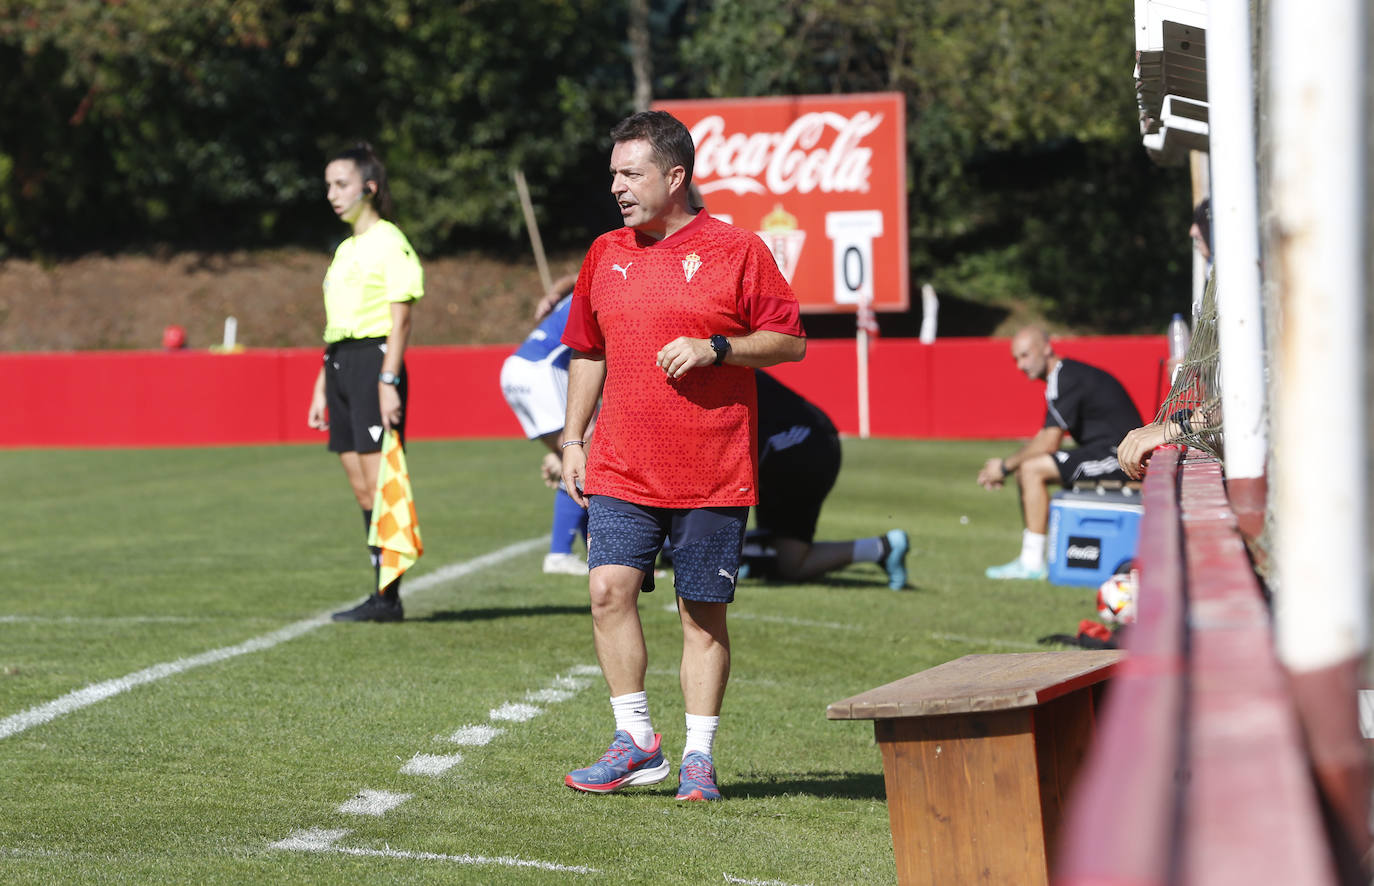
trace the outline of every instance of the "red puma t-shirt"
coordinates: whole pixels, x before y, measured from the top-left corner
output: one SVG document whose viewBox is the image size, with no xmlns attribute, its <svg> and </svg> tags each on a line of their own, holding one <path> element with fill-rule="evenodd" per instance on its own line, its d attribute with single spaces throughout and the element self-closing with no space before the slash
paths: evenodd
<svg viewBox="0 0 1374 886">
<path fill-rule="evenodd" d="M 677 508 L 744 506 L 757 504 L 757 408 L 753 369 L 735 366 L 708 366 L 691 369 L 681 379 L 670 379 L 656 363 L 657 352 L 677 337 L 741 336 L 760 329 L 803 336 L 797 300 L 765 245 L 755 234 L 717 220 L 702 211 L 688 224 L 664 240 L 652 240 L 627 227 L 608 232 L 595 240 L 582 265 L 562 341 L 574 350 L 606 358 L 606 376 L 601 409 L 590 448 L 584 490 L 650 506 Z"/>
</svg>

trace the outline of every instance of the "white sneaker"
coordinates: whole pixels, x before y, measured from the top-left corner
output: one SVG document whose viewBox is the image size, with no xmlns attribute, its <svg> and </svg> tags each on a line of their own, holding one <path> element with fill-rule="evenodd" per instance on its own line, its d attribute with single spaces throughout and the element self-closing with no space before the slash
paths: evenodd
<svg viewBox="0 0 1374 886">
<path fill-rule="evenodd" d="M 578 558 L 574 553 L 550 553 L 545 556 L 543 563 L 543 572 L 547 574 L 558 574 L 586 576 L 589 570 L 586 562 Z"/>
<path fill-rule="evenodd" d="M 985 568 L 985 576 L 990 579 L 998 579 L 1045 580 L 1047 576 L 1047 569 L 1043 566 L 1037 569 L 1026 567 L 1019 558 L 1006 564 Z"/>
</svg>

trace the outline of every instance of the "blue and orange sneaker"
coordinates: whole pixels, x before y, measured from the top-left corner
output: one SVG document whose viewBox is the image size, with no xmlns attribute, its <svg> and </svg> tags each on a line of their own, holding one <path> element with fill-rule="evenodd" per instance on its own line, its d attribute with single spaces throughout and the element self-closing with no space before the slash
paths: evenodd
<svg viewBox="0 0 1374 886">
<path fill-rule="evenodd" d="M 721 800 L 721 795 L 716 783 L 716 775 L 711 755 L 700 752 L 691 752 L 684 756 L 679 769 L 679 786 L 676 796 L 676 800 L 697 801 Z"/>
<path fill-rule="evenodd" d="M 661 735 L 655 733 L 652 745 L 647 749 L 639 747 L 627 732 L 618 729 L 608 749 L 597 762 L 588 767 L 572 771 L 565 776 L 565 784 L 576 790 L 595 793 L 608 793 L 627 786 L 657 784 L 666 778 L 671 769 L 661 752 Z"/>
<path fill-rule="evenodd" d="M 901 590 L 907 585 L 907 576 L 906 559 L 909 549 L 909 539 L 907 533 L 900 529 L 892 529 L 886 533 L 885 538 L 889 550 L 881 564 L 887 574 L 889 587 L 893 590 Z"/>
</svg>

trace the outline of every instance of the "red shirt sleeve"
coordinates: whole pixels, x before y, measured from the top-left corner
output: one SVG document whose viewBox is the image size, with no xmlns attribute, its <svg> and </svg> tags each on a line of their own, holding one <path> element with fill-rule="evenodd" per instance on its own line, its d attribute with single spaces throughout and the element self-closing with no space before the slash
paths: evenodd
<svg viewBox="0 0 1374 886">
<path fill-rule="evenodd" d="M 800 318 L 799 304 L 793 292 L 778 268 L 776 261 L 763 242 L 756 236 L 751 236 L 743 274 L 740 302 L 740 310 L 752 331 L 765 330 L 801 337 L 805 334 Z"/>
<path fill-rule="evenodd" d="M 599 356 L 604 352 L 605 340 L 592 308 L 590 295 L 591 283 L 597 261 L 603 249 L 602 242 L 598 239 L 593 244 L 582 264 L 574 290 L 568 318 L 561 340 L 566 345 L 576 351 Z"/>
</svg>

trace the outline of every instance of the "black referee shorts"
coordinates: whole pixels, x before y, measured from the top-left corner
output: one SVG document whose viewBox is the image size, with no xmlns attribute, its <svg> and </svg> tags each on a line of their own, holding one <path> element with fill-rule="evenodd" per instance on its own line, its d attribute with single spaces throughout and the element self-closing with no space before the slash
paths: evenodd
<svg viewBox="0 0 1374 886">
<path fill-rule="evenodd" d="M 330 344 L 323 355 L 329 425 L 328 451 L 339 453 L 346 452 L 370 453 L 380 451 L 383 431 L 378 394 L 378 379 L 385 354 L 385 338 L 350 339 Z M 407 375 L 403 364 L 398 389 L 402 406 L 402 423 L 396 427 L 403 440 L 408 388 Z"/>
<path fill-rule="evenodd" d="M 823 503 L 836 482 L 841 467 L 841 444 L 837 434 L 813 434 L 800 444 L 766 454 L 760 465 L 759 503 L 756 507 L 756 526 L 775 535 L 810 543 L 814 541 L 817 524 Z"/>
</svg>

